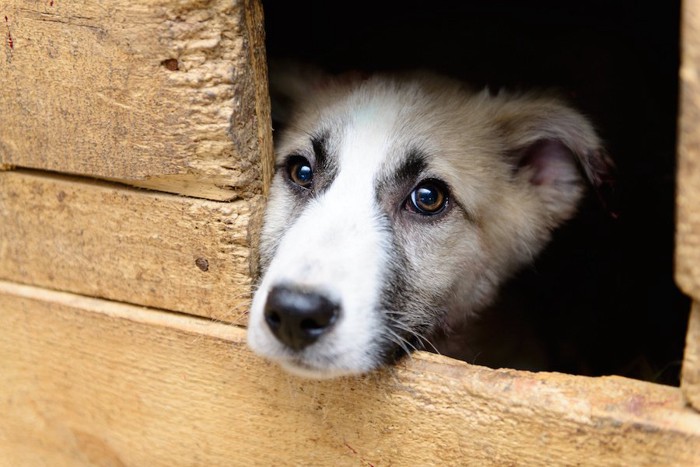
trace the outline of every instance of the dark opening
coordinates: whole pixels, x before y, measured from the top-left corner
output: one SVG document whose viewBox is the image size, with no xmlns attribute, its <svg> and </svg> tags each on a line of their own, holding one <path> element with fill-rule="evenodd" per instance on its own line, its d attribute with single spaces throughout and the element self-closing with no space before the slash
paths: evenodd
<svg viewBox="0 0 700 467">
<path fill-rule="evenodd" d="M 594 122 L 618 168 L 618 220 L 610 219 L 592 199 L 585 204 L 579 217 L 559 231 L 554 241 L 533 267 L 524 270 L 508 287 L 532 305 L 530 315 L 553 357 L 553 370 L 579 374 L 619 374 L 669 384 L 678 385 L 690 301 L 678 291 L 673 280 L 675 157 L 679 55 L 680 1 L 595 0 L 583 2 L 501 0 L 497 1 L 372 1 L 334 2 L 319 0 L 279 1 L 264 1 L 268 52 L 270 58 L 292 58 L 320 65 L 331 71 L 361 70 L 365 71 L 428 68 L 480 86 L 515 89 L 558 88 Z"/>
</svg>

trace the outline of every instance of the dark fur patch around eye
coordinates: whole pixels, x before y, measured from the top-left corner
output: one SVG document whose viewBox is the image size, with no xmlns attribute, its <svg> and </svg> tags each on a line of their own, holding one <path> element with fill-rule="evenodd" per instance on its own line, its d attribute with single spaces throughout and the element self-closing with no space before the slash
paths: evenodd
<svg viewBox="0 0 700 467">
<path fill-rule="evenodd" d="M 400 188 L 404 190 L 409 190 L 416 181 L 427 168 L 426 156 L 421 152 L 417 150 L 410 150 L 405 159 L 393 173 L 378 180 L 376 184 L 376 198 L 379 203 L 388 190 L 392 190 L 396 188 Z"/>
<path fill-rule="evenodd" d="M 395 172 L 394 177 L 395 186 L 400 186 L 409 183 L 413 183 L 426 170 L 427 164 L 425 155 L 417 150 L 409 152 L 408 156 Z"/>
<path fill-rule="evenodd" d="M 330 186 L 337 176 L 339 168 L 338 167 L 337 154 L 333 153 L 330 143 L 331 139 L 327 132 L 323 132 L 312 137 L 311 141 L 315 162 L 315 173 L 317 178 L 316 191 L 317 193 L 325 190 Z"/>
<path fill-rule="evenodd" d="M 276 171 L 288 171 L 290 162 L 295 158 L 303 158 L 310 162 L 313 174 L 313 185 L 308 187 L 307 194 L 312 196 L 324 192 L 333 182 L 337 176 L 339 170 L 339 166 L 336 155 L 330 142 L 331 140 L 327 132 L 322 132 L 310 137 L 311 148 L 300 148 L 287 154 L 283 161 L 276 165 Z M 290 181 L 292 185 L 299 184 L 291 181 Z M 290 179 L 289 174 L 287 174 L 287 179 Z"/>
<path fill-rule="evenodd" d="M 327 163 L 328 156 L 326 147 L 327 143 L 327 134 L 323 134 L 318 136 L 314 136 L 311 141 L 312 146 L 314 153 L 317 165 L 321 166 Z"/>
</svg>

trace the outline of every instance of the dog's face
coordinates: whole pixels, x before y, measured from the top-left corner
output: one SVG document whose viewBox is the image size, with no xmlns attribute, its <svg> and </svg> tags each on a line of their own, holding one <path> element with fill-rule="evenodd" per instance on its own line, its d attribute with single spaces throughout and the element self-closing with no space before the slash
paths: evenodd
<svg viewBox="0 0 700 467">
<path fill-rule="evenodd" d="M 488 304 L 503 281 L 520 266 L 532 260 L 549 239 L 552 230 L 574 214 L 585 185 L 580 166 L 593 182 L 598 182 L 605 162 L 597 138 L 586 119 L 551 98 L 495 96 L 467 91 L 454 81 L 430 75 L 414 75 L 402 78 L 381 76 L 355 81 L 316 77 L 293 85 L 297 105 L 284 132 L 276 140 L 277 165 L 261 239 L 261 280 L 254 298 L 249 323 L 249 344 L 256 352 L 278 362 L 293 373 L 316 378 L 363 373 L 393 361 L 417 348 L 423 348 L 435 332 L 462 320 Z"/>
</svg>

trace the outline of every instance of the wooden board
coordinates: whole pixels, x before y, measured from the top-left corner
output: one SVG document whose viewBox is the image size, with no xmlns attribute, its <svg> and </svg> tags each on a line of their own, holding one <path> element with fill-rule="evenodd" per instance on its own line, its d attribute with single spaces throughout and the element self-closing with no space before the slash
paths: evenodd
<svg viewBox="0 0 700 467">
<path fill-rule="evenodd" d="M 14 171 L 0 172 L 0 278 L 14 281 L 136 304 L 185 312 L 233 322 L 244 322 L 249 302 L 250 286 L 248 225 L 252 215 L 261 203 L 262 195 L 250 200 L 225 203 L 158 193 L 71 177 Z"/>
<path fill-rule="evenodd" d="M 679 133 L 679 152 L 677 202 L 676 266 L 676 279 L 682 290 L 700 301 L 700 2 L 687 1 L 683 3 L 682 54 L 682 64 L 680 72 L 681 82 L 681 111 Z"/>
<path fill-rule="evenodd" d="M 0 165 L 41 169 L 114 180 L 133 185 L 218 200 L 245 198 L 261 193 L 273 169 L 262 12 L 259 0 L 118 0 L 104 3 L 91 0 L 49 1 L 3 0 L 0 15 L 2 42 L 0 56 Z"/>
<path fill-rule="evenodd" d="M 106 301 L 0 282 L 0 414 L 0 450 L 5 465 L 465 465 L 698 465 L 700 461 L 700 415 L 684 407 L 680 390 L 616 377 L 590 378 L 511 371 L 494 371 L 423 353 L 396 369 L 362 378 L 318 382 L 295 379 L 249 353 L 245 346 L 243 329 L 193 317 L 149 310 Z"/>
<path fill-rule="evenodd" d="M 676 248 L 675 269 L 676 280 L 680 287 L 695 300 L 690 318 L 682 374 L 682 389 L 689 403 L 700 411 L 700 2 L 683 2 L 682 41 L 681 92 L 679 129 Z"/>
<path fill-rule="evenodd" d="M 683 365 L 681 386 L 684 394 L 689 403 L 700 412 L 700 301 L 695 301 L 693 305 L 690 317 Z"/>
</svg>

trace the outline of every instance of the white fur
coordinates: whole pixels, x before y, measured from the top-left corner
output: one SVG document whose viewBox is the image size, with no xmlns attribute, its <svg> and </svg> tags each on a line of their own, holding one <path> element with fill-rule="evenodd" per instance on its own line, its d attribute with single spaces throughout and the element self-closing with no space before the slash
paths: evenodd
<svg viewBox="0 0 700 467">
<path fill-rule="evenodd" d="M 583 192 L 583 179 L 576 166 L 580 163 L 591 179 L 604 175 L 598 172 L 605 164 L 597 136 L 584 117 L 554 99 L 545 97 L 475 94 L 451 80 L 432 75 L 384 76 L 363 81 L 333 80 L 306 74 L 288 87 L 299 102 L 288 130 L 276 139 L 278 163 L 282 165 L 289 155 L 310 154 L 311 138 L 320 131 L 329 131 L 329 155 L 338 167 L 336 179 L 325 189 L 301 196 L 281 170 L 275 175 L 261 239 L 262 277 L 251 308 L 248 341 L 254 351 L 281 364 L 292 373 L 317 378 L 364 373 L 389 361 L 393 345 L 409 351 L 407 338 L 448 331 L 452 328 L 472 329 L 461 325 L 490 304 L 500 285 L 515 271 L 532 260 L 549 240 L 552 230 L 573 215 Z M 315 342 L 296 352 L 277 340 L 264 320 L 265 304 L 270 290 L 279 285 L 318 291 L 341 306 L 337 322 Z M 418 181 L 436 177 L 451 187 L 450 211 L 431 222 L 407 211 L 401 206 L 412 188 L 389 186 L 386 193 L 378 193 L 378 182 L 389 180 L 411 151 L 424 151 L 428 166 Z M 400 280 L 406 290 L 393 290 L 388 275 L 395 272 L 398 257 L 403 258 Z M 459 356 L 475 355 L 481 349 L 454 350 L 454 343 L 436 343 L 440 349 Z M 381 300 L 388 290 L 401 298 L 396 305 Z M 385 310 L 384 306 L 398 306 L 403 309 Z"/>
<path fill-rule="evenodd" d="M 257 292 L 251 309 L 249 344 L 259 354 L 276 359 L 290 371 L 304 376 L 325 377 L 368 371 L 375 366 L 375 359 L 367 353 L 376 345 L 376 331 L 382 325 L 374 312 L 389 248 L 388 241 L 377 222 L 378 215 L 373 183 L 386 160 L 389 140 L 398 110 L 394 102 L 380 101 L 356 115 L 344 129 L 339 150 L 340 172 L 330 189 L 312 201 L 285 234 Z M 290 357 L 288 350 L 275 338 L 264 323 L 263 312 L 266 297 L 272 287 L 280 284 L 293 284 L 322 291 L 342 305 L 343 313 L 331 332 L 304 353 L 301 361 L 298 356 Z M 267 222 L 275 223 L 272 216 Z"/>
</svg>

